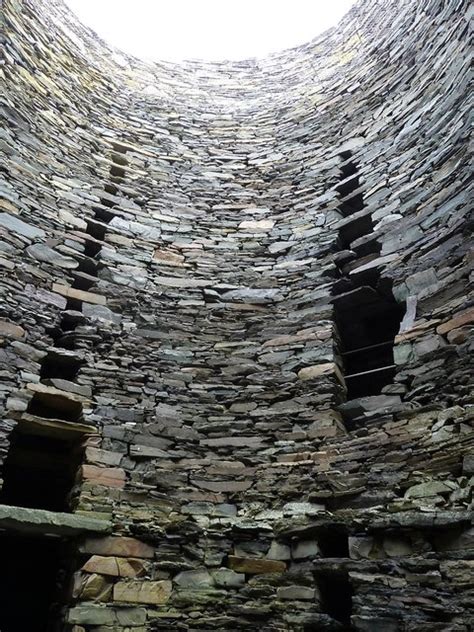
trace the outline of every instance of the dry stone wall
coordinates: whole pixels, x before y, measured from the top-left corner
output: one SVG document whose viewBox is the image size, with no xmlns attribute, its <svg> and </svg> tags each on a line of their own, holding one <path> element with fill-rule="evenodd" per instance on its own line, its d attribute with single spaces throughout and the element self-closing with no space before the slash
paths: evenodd
<svg viewBox="0 0 474 632">
<path fill-rule="evenodd" d="M 6 464 L 14 432 L 74 433 L 74 455 L 82 454 L 68 506 L 75 514 L 111 523 L 111 534 L 75 538 L 71 580 L 59 614 L 74 632 L 116 632 L 154 630 L 276 630 L 467 631 L 472 623 L 472 392 L 469 365 L 473 311 L 470 285 L 468 123 L 469 9 L 465 0 L 363 1 L 335 28 L 307 45 L 261 60 L 146 64 L 107 47 L 58 2 L 7 0 L 3 7 L 4 32 L 1 232 L 2 298 L 1 341 L 3 418 L 0 429 L 0 457 Z M 379 393 L 347 400 L 344 353 L 335 310 L 341 304 L 355 323 L 362 303 L 375 294 L 394 301 L 403 317 L 393 348 L 393 376 Z M 348 160 L 357 172 L 357 187 L 345 194 Z M 359 195 L 360 208 L 350 211 L 352 195 Z"/>
</svg>

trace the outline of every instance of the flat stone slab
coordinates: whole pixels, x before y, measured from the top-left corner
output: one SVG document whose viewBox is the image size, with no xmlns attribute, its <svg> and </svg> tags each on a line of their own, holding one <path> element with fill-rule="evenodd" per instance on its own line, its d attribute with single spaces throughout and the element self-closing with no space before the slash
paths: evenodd
<svg viewBox="0 0 474 632">
<path fill-rule="evenodd" d="M 45 510 L 19 507 L 4 505 L 0 505 L 0 529 L 28 533 L 34 533 L 48 535 L 74 536 L 86 533 L 110 533 L 112 524 L 108 521 L 91 518 L 85 516 L 60 512 L 53 512 Z"/>
</svg>

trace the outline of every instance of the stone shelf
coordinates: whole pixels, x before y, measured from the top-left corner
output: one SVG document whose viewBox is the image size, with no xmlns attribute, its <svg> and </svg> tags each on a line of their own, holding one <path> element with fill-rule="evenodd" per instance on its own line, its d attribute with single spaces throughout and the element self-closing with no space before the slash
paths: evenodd
<svg viewBox="0 0 474 632">
<path fill-rule="evenodd" d="M 73 514 L 5 505 L 0 505 L 0 530 L 7 530 L 22 533 L 43 535 L 76 536 L 81 534 L 102 533 L 109 533 L 112 525 L 109 521 Z"/>
</svg>

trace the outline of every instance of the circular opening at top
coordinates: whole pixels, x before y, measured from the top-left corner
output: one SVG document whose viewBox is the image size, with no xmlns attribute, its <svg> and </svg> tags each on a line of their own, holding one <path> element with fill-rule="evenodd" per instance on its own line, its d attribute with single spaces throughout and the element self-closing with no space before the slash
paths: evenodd
<svg viewBox="0 0 474 632">
<path fill-rule="evenodd" d="M 105 41 L 124 52 L 142 59 L 153 61 L 163 60 L 180 61 L 187 59 L 215 60 L 240 60 L 263 56 L 306 43 L 324 31 L 336 25 L 356 0 L 290 0 L 137 0 L 66 0 L 67 4 L 83 24 L 95 31 Z"/>
</svg>

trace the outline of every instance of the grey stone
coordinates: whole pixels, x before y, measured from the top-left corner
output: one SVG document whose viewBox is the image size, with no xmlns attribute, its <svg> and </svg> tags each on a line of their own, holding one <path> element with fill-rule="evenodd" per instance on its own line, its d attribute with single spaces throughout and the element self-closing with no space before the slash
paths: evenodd
<svg viewBox="0 0 474 632">
<path fill-rule="evenodd" d="M 0 226 L 31 239 L 44 237 L 45 233 L 43 230 L 31 225 L 16 217 L 5 212 L 1 212 L 0 215 Z"/>
<path fill-rule="evenodd" d="M 197 570 L 183 571 L 174 577 L 173 582 L 177 584 L 181 588 L 198 589 L 213 586 L 215 582 L 211 574 L 205 569 L 199 569 Z"/>
<path fill-rule="evenodd" d="M 70 269 L 74 269 L 78 267 L 78 262 L 71 257 L 67 257 L 62 255 L 53 249 L 43 244 L 33 244 L 26 249 L 27 254 L 36 260 L 45 262 L 63 268 Z"/>
</svg>

